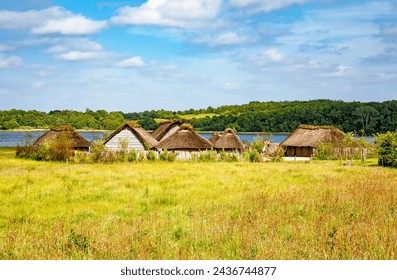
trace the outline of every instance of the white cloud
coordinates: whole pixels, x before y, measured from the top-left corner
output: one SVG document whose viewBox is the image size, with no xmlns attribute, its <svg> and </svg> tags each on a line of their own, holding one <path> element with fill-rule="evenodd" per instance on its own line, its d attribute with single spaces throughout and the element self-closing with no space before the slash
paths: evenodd
<svg viewBox="0 0 397 280">
<path fill-rule="evenodd" d="M 74 35 L 83 35 L 96 33 L 106 27 L 107 23 L 106 21 L 95 21 L 87 18 L 81 15 L 76 15 L 61 7 L 52 7 L 42 10 L 32 10 L 24 12 L 4 11 L 0 11 L 0 29 L 29 29 L 34 34 L 51 34 Z"/>
<path fill-rule="evenodd" d="M 77 16 L 67 17 L 62 19 L 58 19 L 50 20 L 45 23 L 41 26 L 32 29 L 32 33 L 37 34 L 51 34 L 58 33 L 64 35 L 81 35 L 97 33 L 106 26 L 106 21 L 96 21 L 90 20 L 82 16 L 78 15 Z"/>
<path fill-rule="evenodd" d="M 136 56 L 122 61 L 115 64 L 116 67 L 126 68 L 133 67 L 141 67 L 145 65 L 145 64 L 142 58 L 138 56 Z"/>
<path fill-rule="evenodd" d="M 20 57 L 16 56 L 4 57 L 0 52 L 0 69 L 6 69 L 16 67 L 22 64 L 22 60 Z"/>
<path fill-rule="evenodd" d="M 296 4 L 302 4 L 311 0 L 230 0 L 230 6 L 232 7 L 241 9 L 242 8 L 252 12 L 269 12 L 275 10 L 280 9 Z"/>
<path fill-rule="evenodd" d="M 82 38 L 63 38 L 58 40 L 54 45 L 47 49 L 47 52 L 52 53 L 57 60 L 71 61 L 101 60 L 111 56 L 112 54 L 104 50 L 101 45 L 88 39 Z"/>
<path fill-rule="evenodd" d="M 215 36 L 211 36 L 207 35 L 194 39 L 192 42 L 196 44 L 202 44 L 207 45 L 211 47 L 222 46 L 229 46 L 245 44 L 255 41 L 255 39 L 245 35 L 241 35 L 237 34 L 234 32 L 225 32 Z"/>
<path fill-rule="evenodd" d="M 230 83 L 225 83 L 223 87 L 224 87 L 224 89 L 230 90 L 237 89 L 241 88 L 241 84 L 240 83 L 232 82 L 228 82 Z"/>
<path fill-rule="evenodd" d="M 101 53 L 97 52 L 93 52 L 73 51 L 69 51 L 71 52 L 67 52 L 56 55 L 57 58 L 61 60 L 70 61 L 75 61 L 92 60 L 101 58 Z"/>
<path fill-rule="evenodd" d="M 112 18 L 111 21 L 116 24 L 127 25 L 157 25 L 184 28 L 189 27 L 200 27 L 208 25 L 209 22 L 215 19 L 220 12 L 222 3 L 222 0 L 150 0 L 138 7 L 123 7 L 118 10 L 118 15 Z"/>
<path fill-rule="evenodd" d="M 45 84 L 45 82 L 38 81 L 40 82 L 36 82 L 32 83 L 32 88 L 38 89 L 42 88 Z"/>
<path fill-rule="evenodd" d="M 274 48 L 272 48 L 267 50 L 262 53 L 262 56 L 275 62 L 276 62 L 280 61 L 284 59 L 285 55 L 278 50 Z"/>
</svg>

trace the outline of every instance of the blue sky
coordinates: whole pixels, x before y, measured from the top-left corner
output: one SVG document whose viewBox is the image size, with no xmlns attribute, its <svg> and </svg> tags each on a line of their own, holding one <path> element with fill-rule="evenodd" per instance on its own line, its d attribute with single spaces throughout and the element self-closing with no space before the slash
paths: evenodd
<svg viewBox="0 0 397 280">
<path fill-rule="evenodd" d="M 157 109 L 177 110 L 246 103 L 250 101 L 271 101 L 328 99 L 350 101 L 380 101 L 397 99 L 397 1 L 301 0 L 187 0 L 109 1 L 25 0 L 0 2 L 0 110 L 13 109 L 33 109 L 47 111 L 58 109 L 83 110 L 87 108 L 129 112 Z"/>
</svg>

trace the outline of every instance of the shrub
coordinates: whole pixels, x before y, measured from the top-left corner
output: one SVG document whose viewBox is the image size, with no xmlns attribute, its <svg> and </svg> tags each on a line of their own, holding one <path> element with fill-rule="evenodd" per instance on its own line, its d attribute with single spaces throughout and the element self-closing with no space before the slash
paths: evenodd
<svg viewBox="0 0 397 280">
<path fill-rule="evenodd" d="M 176 160 L 177 155 L 176 153 L 170 152 L 166 149 L 161 152 L 160 153 L 159 157 L 161 161 L 168 161 L 172 162 Z"/>
<path fill-rule="evenodd" d="M 285 149 L 281 146 L 278 146 L 278 147 L 274 153 L 269 154 L 270 161 L 275 162 L 280 162 L 284 160 Z"/>
<path fill-rule="evenodd" d="M 128 140 L 124 138 L 119 138 L 118 143 L 119 150 L 116 153 L 116 154 L 118 161 L 123 162 L 127 161 L 128 159 Z"/>
<path fill-rule="evenodd" d="M 147 154 L 147 160 L 150 161 L 155 161 L 156 159 L 156 154 L 153 150 L 149 150 Z"/>
<path fill-rule="evenodd" d="M 134 149 L 130 151 L 128 155 L 128 161 L 131 162 L 137 162 L 138 158 L 138 154 L 136 150 Z"/>
<path fill-rule="evenodd" d="M 397 168 L 397 131 L 393 132 L 389 132 L 382 134 L 377 134 L 375 140 L 376 145 L 377 143 L 377 152 L 379 157 L 378 164 L 382 166 L 388 167 L 392 167 Z"/>
<path fill-rule="evenodd" d="M 228 155 L 223 148 L 222 151 L 220 153 L 219 157 L 221 161 L 227 161 L 228 157 Z"/>
<path fill-rule="evenodd" d="M 331 156 L 333 149 L 333 148 L 332 144 L 328 143 L 320 143 L 318 146 L 314 156 L 315 159 L 320 160 L 326 160 Z"/>
<path fill-rule="evenodd" d="M 72 155 L 73 154 L 72 145 L 72 140 L 71 133 L 68 131 L 64 131 L 59 134 L 59 136 L 49 141 L 50 149 L 50 158 L 51 160 L 60 161 L 68 160 Z"/>
<path fill-rule="evenodd" d="M 263 162 L 263 159 L 261 155 L 258 151 L 257 149 L 253 149 L 253 150 L 249 152 L 248 157 L 250 162 Z"/>
<path fill-rule="evenodd" d="M 98 141 L 93 141 L 91 147 L 91 157 L 93 158 L 94 162 L 100 162 L 102 161 L 106 151 L 103 141 L 104 140 L 96 140 Z"/>
<path fill-rule="evenodd" d="M 206 162 L 214 162 L 216 160 L 217 152 L 212 149 L 211 150 L 207 150 L 204 152 L 200 154 L 199 161 Z"/>
<path fill-rule="evenodd" d="M 141 162 L 145 160 L 145 156 L 144 152 L 139 152 L 138 159 L 139 162 Z"/>
<path fill-rule="evenodd" d="M 256 150 L 259 154 L 262 153 L 265 143 L 264 145 L 264 138 L 259 136 L 255 137 L 255 138 L 250 145 L 250 146 L 252 150 Z"/>
</svg>

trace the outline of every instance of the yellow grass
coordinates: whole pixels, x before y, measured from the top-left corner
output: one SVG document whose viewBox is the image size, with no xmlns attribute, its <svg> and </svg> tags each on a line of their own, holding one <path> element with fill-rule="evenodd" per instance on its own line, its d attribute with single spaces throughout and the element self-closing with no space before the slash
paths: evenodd
<svg viewBox="0 0 397 280">
<path fill-rule="evenodd" d="M 80 165 L 76 164 L 38 162 L 14 158 L 14 150 L 0 148 L 0 259 L 397 259 L 397 171 L 373 166 L 358 166 L 344 167 L 337 161 L 265 163 L 193 163 L 181 162 L 129 163 Z"/>
</svg>

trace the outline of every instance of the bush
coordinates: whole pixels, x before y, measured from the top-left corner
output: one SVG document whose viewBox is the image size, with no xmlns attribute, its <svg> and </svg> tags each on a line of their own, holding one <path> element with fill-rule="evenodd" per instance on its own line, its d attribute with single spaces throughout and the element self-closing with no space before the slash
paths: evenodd
<svg viewBox="0 0 397 280">
<path fill-rule="evenodd" d="M 104 155 L 106 151 L 105 147 L 103 143 L 103 140 L 96 140 L 98 141 L 93 141 L 91 147 L 91 157 L 93 158 L 94 162 L 101 162 L 103 159 Z"/>
<path fill-rule="evenodd" d="M 50 159 L 52 160 L 59 161 L 63 161 L 67 160 L 71 157 L 73 153 L 72 146 L 72 141 L 71 134 L 69 131 L 65 131 L 60 133 L 58 137 L 53 139 L 49 141 L 50 147 Z"/>
<path fill-rule="evenodd" d="M 248 153 L 248 158 L 250 162 L 262 162 L 264 161 L 260 153 L 259 153 L 257 149 L 254 149 Z"/>
<path fill-rule="evenodd" d="M 160 152 L 160 153 L 159 157 L 161 161 L 168 161 L 172 162 L 176 160 L 177 154 L 172 152 L 169 152 L 166 148 L 164 151 Z"/>
<path fill-rule="evenodd" d="M 137 162 L 138 158 L 138 154 L 136 150 L 134 149 L 130 151 L 128 155 L 128 161 L 131 162 Z"/>
<path fill-rule="evenodd" d="M 149 150 L 147 154 L 147 160 L 150 161 L 155 161 L 156 159 L 156 154 L 153 150 Z"/>
<path fill-rule="evenodd" d="M 314 159 L 321 160 L 327 160 L 332 154 L 333 148 L 332 144 L 328 143 L 320 143 L 318 146 L 314 156 Z"/>
<path fill-rule="evenodd" d="M 200 154 L 199 161 L 206 162 L 214 162 L 216 160 L 217 152 L 212 149 L 210 150 L 208 150 Z"/>
<path fill-rule="evenodd" d="M 262 137 L 259 136 L 255 137 L 255 138 L 250 145 L 250 146 L 252 150 L 256 150 L 259 154 L 262 153 L 264 146 L 265 145 L 264 142 L 265 139 Z"/>
<path fill-rule="evenodd" d="M 397 131 L 393 132 L 389 132 L 382 134 L 377 134 L 375 140 L 376 145 L 377 143 L 377 152 L 379 157 L 378 164 L 382 166 L 388 167 L 392 167 L 397 168 Z"/>
<path fill-rule="evenodd" d="M 270 154 L 269 153 L 269 157 L 272 162 L 280 162 L 284 160 L 285 149 L 281 146 L 278 146 L 278 147 L 275 152 L 274 152 Z"/>
</svg>

